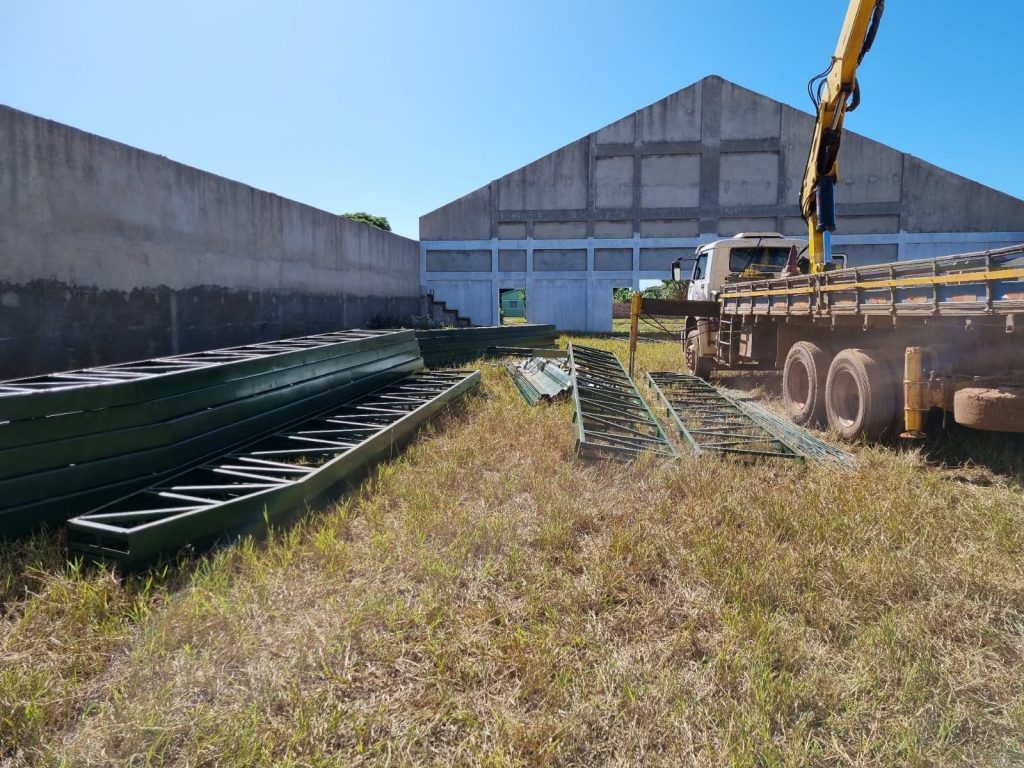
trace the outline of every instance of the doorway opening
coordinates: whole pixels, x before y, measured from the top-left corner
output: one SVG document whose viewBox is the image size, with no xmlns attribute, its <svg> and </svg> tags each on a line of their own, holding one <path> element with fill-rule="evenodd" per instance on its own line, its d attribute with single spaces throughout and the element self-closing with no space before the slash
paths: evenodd
<svg viewBox="0 0 1024 768">
<path fill-rule="evenodd" d="M 526 288 L 503 288 L 498 291 L 500 325 L 523 324 L 527 322 L 526 305 Z"/>
</svg>

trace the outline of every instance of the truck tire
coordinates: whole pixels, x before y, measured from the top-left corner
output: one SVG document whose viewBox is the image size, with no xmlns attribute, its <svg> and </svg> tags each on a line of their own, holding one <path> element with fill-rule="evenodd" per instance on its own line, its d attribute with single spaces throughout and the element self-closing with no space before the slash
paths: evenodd
<svg viewBox="0 0 1024 768">
<path fill-rule="evenodd" d="M 881 439 L 891 432 L 896 415 L 897 399 L 897 384 L 890 367 L 882 357 L 873 352 L 857 349 L 845 349 L 837 354 L 829 368 L 826 383 L 825 399 L 828 422 L 845 440 L 852 441 L 862 437 L 869 440 Z"/>
<path fill-rule="evenodd" d="M 691 374 L 700 378 L 707 380 L 714 368 L 714 360 L 704 356 L 706 350 L 702 346 L 699 326 L 694 326 L 683 331 L 681 339 L 686 367 Z"/>
<path fill-rule="evenodd" d="M 812 342 L 802 341 L 794 344 L 788 352 L 783 369 L 783 394 L 786 410 L 791 420 L 798 425 L 815 425 L 823 423 L 826 415 L 825 398 L 825 391 L 830 359 L 829 355 L 822 347 Z"/>
<path fill-rule="evenodd" d="M 972 387 L 959 390 L 954 394 L 954 418 L 957 423 L 973 429 L 1002 432 L 1024 432 L 1024 388 L 1018 387 Z"/>
</svg>

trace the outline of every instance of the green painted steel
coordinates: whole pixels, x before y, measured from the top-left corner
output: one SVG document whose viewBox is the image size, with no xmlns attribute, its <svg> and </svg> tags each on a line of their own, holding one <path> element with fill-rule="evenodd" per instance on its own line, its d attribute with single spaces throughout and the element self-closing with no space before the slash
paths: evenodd
<svg viewBox="0 0 1024 768">
<path fill-rule="evenodd" d="M 528 324 L 428 330 L 415 331 L 419 342 L 425 363 L 428 367 L 433 367 L 465 363 L 488 355 L 491 348 L 504 346 L 523 347 L 535 347 L 554 346 L 558 333 L 554 325 Z"/>
<path fill-rule="evenodd" d="M 216 350 L 0 382 L 0 423 L 139 403 L 199 389 L 261 373 L 304 365 L 329 357 L 337 352 L 336 343 L 350 343 L 349 352 L 372 348 L 397 332 L 413 335 L 411 331 L 377 331 L 355 330 L 336 332 L 239 347 Z"/>
<path fill-rule="evenodd" d="M 356 380 L 329 389 L 319 380 L 277 391 L 255 403 L 247 402 L 245 415 L 216 429 L 192 435 L 189 439 L 147 450 L 130 452 L 95 461 L 27 475 L 0 482 L 0 498 L 6 506 L 0 512 L 0 527 L 9 532 L 15 532 L 42 522 L 58 522 L 85 509 L 139 487 L 144 487 L 160 477 L 223 452 L 226 448 L 278 429 L 281 425 L 305 418 L 309 413 L 344 398 L 367 390 L 417 369 L 419 365 L 406 361 L 383 372 L 365 374 Z M 218 418 L 224 417 L 224 409 L 210 412 Z"/>
<path fill-rule="evenodd" d="M 269 436 L 154 486 L 68 521 L 68 549 L 96 559 L 111 560 L 130 567 L 146 564 L 162 554 L 173 553 L 188 544 L 205 542 L 229 532 L 252 529 L 273 521 L 317 497 L 339 483 L 354 478 L 371 463 L 387 455 L 413 435 L 418 427 L 435 413 L 479 384 L 480 371 L 419 372 L 326 410 L 298 425 Z"/>
<path fill-rule="evenodd" d="M 615 355 L 608 351 L 573 344 L 568 347 L 577 433 L 577 455 L 589 458 L 610 458 L 631 459 L 646 451 L 674 459 L 678 454 Z"/>
<path fill-rule="evenodd" d="M 793 458 L 832 463 L 844 468 L 852 467 L 854 455 L 825 443 L 798 426 L 777 417 L 753 403 L 741 401 L 696 376 L 672 372 L 648 372 L 648 382 L 683 440 L 699 453 L 710 452 L 758 457 Z"/>
<path fill-rule="evenodd" d="M 819 462 L 831 463 L 843 469 L 852 468 L 856 459 L 855 455 L 837 448 L 815 437 L 802 427 L 780 418 L 754 403 L 736 399 L 737 404 L 752 418 L 757 421 L 766 429 L 791 445 L 807 459 Z"/>
<path fill-rule="evenodd" d="M 669 372 L 648 372 L 647 380 L 682 438 L 697 453 L 707 452 L 755 457 L 768 457 L 790 459 L 802 459 L 803 455 L 790 441 L 774 434 L 753 418 L 735 401 L 700 378 L 692 375 Z"/>
<path fill-rule="evenodd" d="M 0 405 L 13 420 L 0 425 L 0 535 L 14 535 L 44 522 L 57 522 L 142 487 L 240 444 L 274 431 L 344 399 L 354 397 L 423 367 L 413 332 L 348 331 L 277 342 L 10 382 L 0 387 Z"/>
<path fill-rule="evenodd" d="M 347 356 L 340 356 L 274 375 L 269 374 L 141 404 L 69 414 L 70 418 L 55 417 L 11 424 L 22 433 L 20 444 L 0 450 L 0 480 L 27 474 L 101 459 L 178 443 L 236 422 L 240 415 L 258 412 L 283 395 L 299 399 L 304 392 L 314 392 L 348 384 L 357 376 L 390 368 L 395 360 L 407 361 L 414 358 L 417 352 L 415 339 L 403 343 Z M 84 427 L 89 431 L 72 432 Z"/>
</svg>

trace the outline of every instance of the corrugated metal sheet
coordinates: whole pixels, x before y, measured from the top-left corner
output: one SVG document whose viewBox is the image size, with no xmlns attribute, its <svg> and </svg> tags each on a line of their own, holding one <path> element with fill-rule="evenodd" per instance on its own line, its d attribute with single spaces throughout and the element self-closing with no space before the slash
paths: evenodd
<svg viewBox="0 0 1024 768">
<path fill-rule="evenodd" d="M 536 356 L 518 363 L 509 363 L 506 367 L 516 386 L 529 404 L 534 405 L 542 400 L 553 400 L 568 392 L 571 387 L 571 377 L 567 369 L 567 358 L 548 358 Z"/>
</svg>

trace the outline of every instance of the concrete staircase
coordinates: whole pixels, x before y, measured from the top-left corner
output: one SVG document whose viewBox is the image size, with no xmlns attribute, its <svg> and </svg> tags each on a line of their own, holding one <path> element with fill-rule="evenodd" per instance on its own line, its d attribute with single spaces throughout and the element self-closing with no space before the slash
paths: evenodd
<svg viewBox="0 0 1024 768">
<path fill-rule="evenodd" d="M 427 312 L 425 313 L 435 322 L 442 326 L 459 327 L 471 327 L 473 324 L 469 318 L 461 316 L 458 310 L 447 307 L 446 303 L 441 300 L 437 300 L 432 290 L 428 291 L 426 295 Z"/>
</svg>

